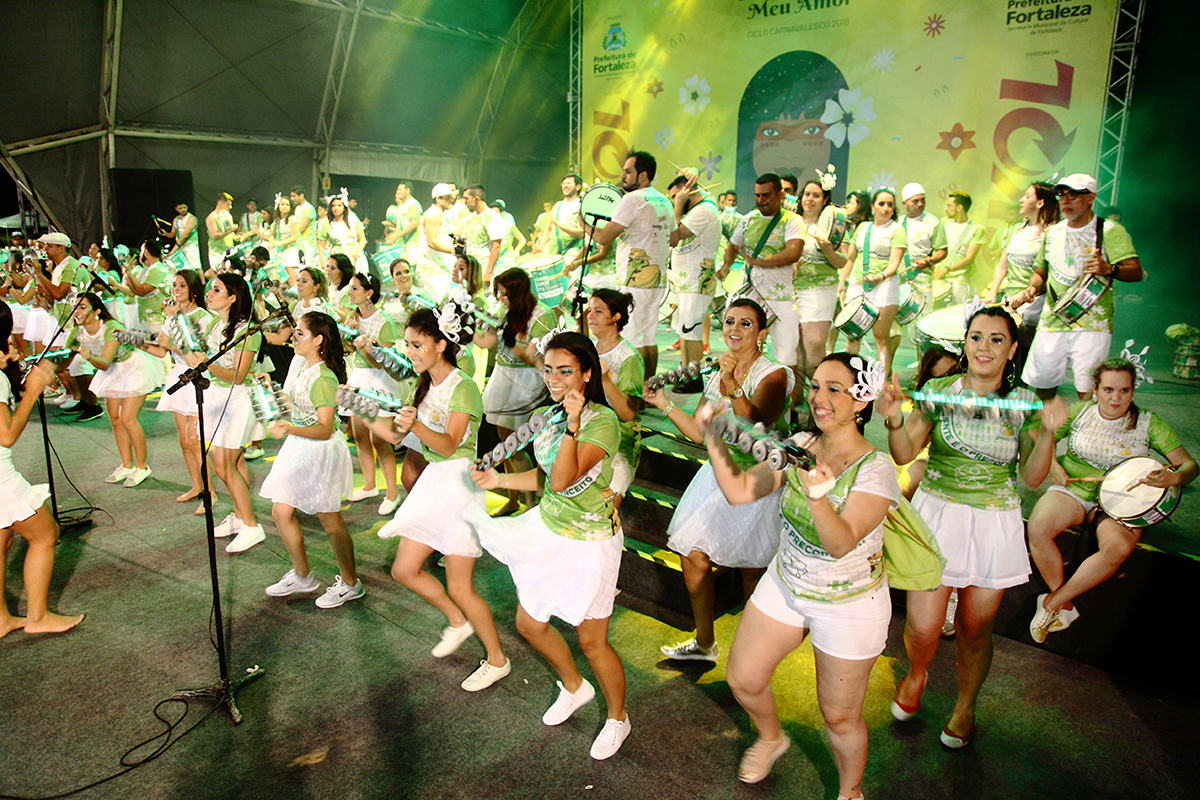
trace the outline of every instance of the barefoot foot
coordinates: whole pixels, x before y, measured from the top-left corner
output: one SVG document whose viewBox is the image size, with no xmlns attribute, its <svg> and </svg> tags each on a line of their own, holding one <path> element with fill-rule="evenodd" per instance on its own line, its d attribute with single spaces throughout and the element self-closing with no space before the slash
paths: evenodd
<svg viewBox="0 0 1200 800">
<path fill-rule="evenodd" d="M 176 502 L 182 503 L 197 498 L 201 491 L 197 489 L 193 489 L 176 497 Z"/>
<path fill-rule="evenodd" d="M 72 616 L 64 616 L 56 614 L 48 613 L 42 619 L 36 622 L 27 619 L 25 626 L 25 631 L 30 634 L 47 633 L 56 633 L 68 631 L 76 626 L 84 619 L 84 615 Z"/>
<path fill-rule="evenodd" d="M 24 628 L 27 620 L 23 617 L 14 617 L 7 614 L 0 618 L 0 638 L 13 631 Z"/>
</svg>

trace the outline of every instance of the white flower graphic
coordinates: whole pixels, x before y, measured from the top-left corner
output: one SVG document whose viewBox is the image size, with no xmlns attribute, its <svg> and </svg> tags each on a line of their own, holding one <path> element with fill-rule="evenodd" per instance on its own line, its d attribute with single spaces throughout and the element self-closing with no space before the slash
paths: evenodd
<svg viewBox="0 0 1200 800">
<path fill-rule="evenodd" d="M 855 146 L 871 132 L 863 123 L 877 119 L 872 106 L 872 98 L 861 98 L 861 87 L 851 90 L 839 89 L 837 100 L 827 99 L 825 110 L 821 117 L 821 121 L 828 125 L 824 135 L 832 142 L 835 147 L 840 147 L 848 140 L 851 147 Z"/>
<path fill-rule="evenodd" d="M 675 142 L 674 133 L 665 123 L 660 130 L 653 132 L 653 143 L 661 147 L 665 151 L 669 145 Z"/>
<path fill-rule="evenodd" d="M 872 60 L 875 70 L 882 73 L 891 70 L 895 60 L 895 55 L 893 49 L 885 47 L 877 51 Z"/>
<path fill-rule="evenodd" d="M 941 479 L 941 472 L 935 468 L 926 468 L 926 477 L 931 481 L 937 481 Z"/>
<path fill-rule="evenodd" d="M 710 101 L 708 95 L 711 90 L 705 78 L 695 75 L 685 80 L 685 86 L 679 89 L 679 103 L 684 106 L 683 112 L 695 116 L 698 112 L 703 112 Z"/>
<path fill-rule="evenodd" d="M 894 187 L 895 175 L 885 170 L 882 170 L 872 175 L 869 185 L 869 190 L 872 194 L 878 189 Z"/>
<path fill-rule="evenodd" d="M 597 522 L 601 521 L 602 517 L 598 513 L 592 512 L 587 512 L 582 515 L 582 520 L 586 521 Z"/>
</svg>

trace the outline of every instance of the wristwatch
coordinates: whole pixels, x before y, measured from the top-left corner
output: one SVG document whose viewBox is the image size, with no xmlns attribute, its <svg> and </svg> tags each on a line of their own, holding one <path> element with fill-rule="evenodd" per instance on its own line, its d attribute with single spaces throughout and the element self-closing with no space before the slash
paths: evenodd
<svg viewBox="0 0 1200 800">
<path fill-rule="evenodd" d="M 727 396 L 731 399 L 737 399 L 742 398 L 746 395 L 741 385 L 739 385 Z"/>
</svg>

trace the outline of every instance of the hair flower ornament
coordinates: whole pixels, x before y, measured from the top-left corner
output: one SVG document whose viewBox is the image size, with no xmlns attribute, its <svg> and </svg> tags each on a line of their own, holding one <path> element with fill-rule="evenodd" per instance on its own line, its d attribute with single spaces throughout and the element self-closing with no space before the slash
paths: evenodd
<svg viewBox="0 0 1200 800">
<path fill-rule="evenodd" d="M 531 340 L 531 342 L 539 356 L 544 356 L 548 345 L 551 340 L 560 333 L 566 332 L 570 329 L 563 323 L 547 332 L 543 337 Z"/>
<path fill-rule="evenodd" d="M 1134 389 L 1138 388 L 1143 382 L 1153 384 L 1153 378 L 1147 374 L 1145 357 L 1148 353 L 1149 347 L 1145 345 L 1138 354 L 1132 351 L 1135 346 L 1135 342 L 1132 338 L 1125 342 L 1125 347 L 1120 351 L 1119 356 L 1129 362 L 1135 368 L 1136 376 L 1134 383 Z"/>
<path fill-rule="evenodd" d="M 850 367 L 856 371 L 856 382 L 847 390 L 856 400 L 862 402 L 872 402 L 881 395 L 886 379 L 886 368 L 883 362 L 879 360 L 865 360 L 858 355 L 850 359 Z"/>
<path fill-rule="evenodd" d="M 835 173 L 835 166 L 831 163 L 827 166 L 828 172 L 823 172 L 816 168 L 815 171 L 819 177 L 819 184 L 826 192 L 830 191 L 837 186 L 837 177 Z"/>
<path fill-rule="evenodd" d="M 437 321 L 440 331 L 450 340 L 458 344 L 463 327 L 456 302 L 451 301 L 440 307 L 437 313 Z"/>
</svg>

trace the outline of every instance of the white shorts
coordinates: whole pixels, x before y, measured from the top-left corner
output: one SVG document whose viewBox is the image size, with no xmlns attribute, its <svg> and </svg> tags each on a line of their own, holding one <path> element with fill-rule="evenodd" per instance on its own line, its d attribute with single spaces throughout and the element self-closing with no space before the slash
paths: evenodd
<svg viewBox="0 0 1200 800">
<path fill-rule="evenodd" d="M 678 298 L 678 304 L 675 316 L 675 330 L 683 341 L 702 341 L 703 328 L 705 316 L 710 310 L 713 296 L 695 293 L 679 293 Z"/>
<path fill-rule="evenodd" d="M 885 648 L 891 613 L 890 593 L 885 579 L 873 590 L 846 602 L 828 603 L 799 598 L 786 587 L 773 560 L 749 601 L 765 615 L 782 624 L 809 630 L 814 648 L 833 657 L 851 660 L 868 660 L 877 658 Z"/>
<path fill-rule="evenodd" d="M 635 348 L 656 346 L 656 331 L 658 320 L 658 309 L 667 293 L 666 287 L 652 289 L 629 287 L 623 287 L 623 291 L 630 293 L 634 302 L 630 314 L 629 322 L 622 331 L 623 336 Z"/>
<path fill-rule="evenodd" d="M 634 471 L 626 455 L 619 452 L 613 456 L 612 465 L 612 475 L 609 487 L 614 494 L 621 495 L 625 494 L 632 482 Z"/>
<path fill-rule="evenodd" d="M 795 366 L 798 359 L 798 349 L 800 345 L 800 318 L 793 299 L 785 300 L 766 300 L 769 311 L 777 317 L 776 322 L 771 325 L 768 330 L 772 343 L 772 349 L 775 360 L 788 366 Z"/>
<path fill-rule="evenodd" d="M 1065 487 L 1055 484 L 1048 487 L 1047 494 L 1054 492 L 1060 493 L 1072 499 L 1082 506 L 1086 515 L 1091 513 L 1097 506 L 1097 502 L 1084 501 Z"/>
<path fill-rule="evenodd" d="M 867 298 L 877 310 L 888 306 L 895 306 L 899 304 L 899 279 L 893 276 L 865 292 Z M 864 294 L 865 284 L 857 283 L 848 285 L 846 289 L 846 295 L 848 299 Z"/>
<path fill-rule="evenodd" d="M 1091 393 L 1093 385 L 1092 369 L 1108 356 L 1111 342 L 1111 333 L 1106 331 L 1072 331 L 1068 332 L 1037 330 L 1023 371 L 1022 380 L 1030 387 L 1036 389 L 1057 389 L 1065 377 L 1068 359 L 1073 367 L 1075 389 L 1080 393 Z"/>
<path fill-rule="evenodd" d="M 806 289 L 796 291 L 796 308 L 799 318 L 800 324 L 825 322 L 831 323 L 833 319 L 837 300 L 837 288 L 835 284 L 830 286 Z"/>
</svg>

